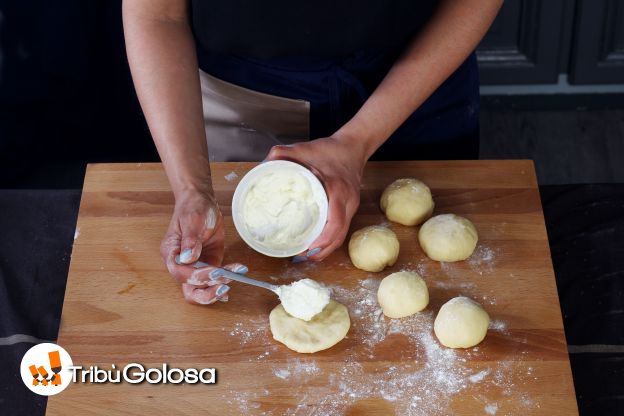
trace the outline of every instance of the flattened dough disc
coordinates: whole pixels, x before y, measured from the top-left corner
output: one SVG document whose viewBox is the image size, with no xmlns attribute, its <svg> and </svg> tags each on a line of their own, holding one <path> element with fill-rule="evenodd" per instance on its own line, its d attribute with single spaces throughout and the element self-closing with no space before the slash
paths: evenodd
<svg viewBox="0 0 624 416">
<path fill-rule="evenodd" d="M 286 312 L 281 304 L 275 307 L 271 312 L 269 318 L 271 331 L 275 340 L 285 344 L 288 348 L 300 353 L 312 353 L 327 349 L 341 341 L 346 335 L 350 327 L 350 320 L 347 307 L 339 303 L 331 300 L 324 310 L 309 321 L 305 321 L 293 317 Z"/>
</svg>

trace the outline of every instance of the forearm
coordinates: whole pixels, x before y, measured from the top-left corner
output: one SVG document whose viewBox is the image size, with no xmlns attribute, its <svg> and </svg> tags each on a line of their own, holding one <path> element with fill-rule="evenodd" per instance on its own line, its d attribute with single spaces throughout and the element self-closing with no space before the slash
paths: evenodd
<svg viewBox="0 0 624 416">
<path fill-rule="evenodd" d="M 176 198 L 187 191 L 211 192 L 212 188 L 203 120 L 200 83 L 194 42 L 188 21 L 185 2 L 173 1 L 163 6 L 155 4 L 159 2 L 124 0 L 123 5 L 123 22 L 128 58 L 136 91 L 150 130 Z"/>
<path fill-rule="evenodd" d="M 375 151 L 461 64 L 476 47 L 488 29 L 502 4 L 502 0 L 445 0 L 441 4 L 431 20 L 415 38 L 395 64 L 381 83 L 352 119 L 336 132 L 334 136 L 352 141 L 354 146 L 360 149 L 365 159 L 369 158 Z"/>
</svg>

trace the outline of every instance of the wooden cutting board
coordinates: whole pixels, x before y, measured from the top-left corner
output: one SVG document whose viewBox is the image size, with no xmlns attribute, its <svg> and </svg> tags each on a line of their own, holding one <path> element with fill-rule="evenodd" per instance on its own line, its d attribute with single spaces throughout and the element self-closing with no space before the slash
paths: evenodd
<svg viewBox="0 0 624 416">
<path fill-rule="evenodd" d="M 133 361 L 147 367 L 217 368 L 218 384 L 74 384 L 48 401 L 48 415 L 97 414 L 321 415 L 520 414 L 569 415 L 578 413 L 547 238 L 533 164 L 529 161 L 369 162 L 363 180 L 361 206 L 351 225 L 351 231 L 370 224 L 388 224 L 398 236 L 402 246 L 397 264 L 381 273 L 366 273 L 351 266 L 345 245 L 321 263 L 292 265 L 287 259 L 272 259 L 252 251 L 237 235 L 230 216 L 231 197 L 238 182 L 254 163 L 216 163 L 212 165 L 215 192 L 226 219 L 226 262 L 240 261 L 249 266 L 251 276 L 271 276 L 281 284 L 306 276 L 333 286 L 334 296 L 349 307 L 352 323 L 348 337 L 330 350 L 310 355 L 298 354 L 273 340 L 268 329 L 268 315 L 278 300 L 269 292 L 233 283 L 229 302 L 206 306 L 191 305 L 184 302 L 178 286 L 169 276 L 159 255 L 159 243 L 167 227 L 174 201 L 161 164 L 100 164 L 87 167 L 58 343 L 69 351 L 75 365 L 120 368 Z M 442 264 L 426 259 L 417 242 L 417 228 L 387 223 L 377 204 L 384 186 L 401 177 L 417 177 L 432 187 L 437 213 L 455 213 L 473 220 L 481 236 L 476 253 L 466 262 Z M 456 295 L 466 295 L 482 303 L 494 322 L 485 341 L 473 349 L 453 351 L 440 346 L 431 332 L 434 315 L 443 303 Z M 379 314 L 375 293 L 380 278 L 401 269 L 419 270 L 429 285 L 431 300 L 427 310 L 415 317 L 392 321 Z"/>
</svg>

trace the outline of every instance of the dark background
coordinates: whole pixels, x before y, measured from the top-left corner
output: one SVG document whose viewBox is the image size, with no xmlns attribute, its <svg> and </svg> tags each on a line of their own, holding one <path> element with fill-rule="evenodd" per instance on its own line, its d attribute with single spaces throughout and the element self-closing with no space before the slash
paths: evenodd
<svg viewBox="0 0 624 416">
<path fill-rule="evenodd" d="M 624 129 L 624 33 L 624 2 L 620 0 L 508 0 L 478 51 L 482 84 L 482 158 L 530 158 L 536 160 L 540 184 L 624 181 L 624 167 L 613 160 L 613 154 L 624 154 L 620 138 Z M 158 161 L 157 156 L 133 90 L 125 53 L 119 0 L 99 0 L 29 1 L 3 0 L 0 4 L 0 188 L 80 188 L 85 162 L 128 161 Z M 579 152 L 580 148 L 591 148 L 590 152 Z"/>
<path fill-rule="evenodd" d="M 624 415 L 624 82 L 624 0 L 507 0 L 500 14 L 478 51 L 482 83 L 480 158 L 527 158 L 535 160 L 581 415 Z M 46 400 L 34 397 L 21 384 L 14 364 L 33 343 L 6 341 L 16 333 L 44 341 L 56 338 L 85 165 L 90 162 L 159 161 L 133 90 L 124 49 L 120 0 L 88 0 L 42 1 L 0 0 L 0 237 L 0 406 L 0 414 L 43 414 Z"/>
<path fill-rule="evenodd" d="M 0 37 L 2 52 L 0 90 L 0 187 L 79 188 L 82 183 L 82 171 L 87 161 L 157 161 L 157 156 L 134 92 L 125 55 L 121 17 L 121 1 L 87 1 L 75 0 L 53 1 L 13 1 L 4 1 L 0 11 Z"/>
</svg>

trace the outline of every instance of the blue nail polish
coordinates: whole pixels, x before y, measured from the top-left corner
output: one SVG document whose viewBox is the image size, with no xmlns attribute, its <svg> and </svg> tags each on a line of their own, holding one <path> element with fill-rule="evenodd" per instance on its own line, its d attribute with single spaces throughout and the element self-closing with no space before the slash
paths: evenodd
<svg viewBox="0 0 624 416">
<path fill-rule="evenodd" d="M 315 255 L 319 253 L 321 250 L 321 248 L 319 247 L 313 249 L 308 251 L 306 255 L 306 257 L 310 257 Z"/>
<path fill-rule="evenodd" d="M 246 266 L 242 265 L 235 269 L 235 272 L 239 274 L 246 274 L 248 272 L 248 268 Z"/>
<path fill-rule="evenodd" d="M 185 264 L 191 261 L 192 255 L 192 250 L 187 248 L 188 249 L 183 250 L 181 254 L 180 255 L 180 261 Z"/>
<path fill-rule="evenodd" d="M 216 269 L 212 271 L 211 271 L 209 276 L 210 276 L 211 279 L 214 279 L 218 277 L 223 276 L 223 271 L 220 269 Z"/>
<path fill-rule="evenodd" d="M 220 285 L 216 291 L 216 296 L 221 296 L 226 293 L 230 290 L 230 287 L 226 285 Z"/>
<path fill-rule="evenodd" d="M 198 261 L 194 263 L 193 262 L 192 266 L 197 269 L 197 268 L 201 268 L 205 267 L 210 266 L 209 264 L 199 261 Z"/>
<path fill-rule="evenodd" d="M 308 260 L 306 256 L 301 256 L 297 255 L 299 256 L 294 256 L 292 260 L 292 263 L 299 263 L 306 262 Z"/>
</svg>

